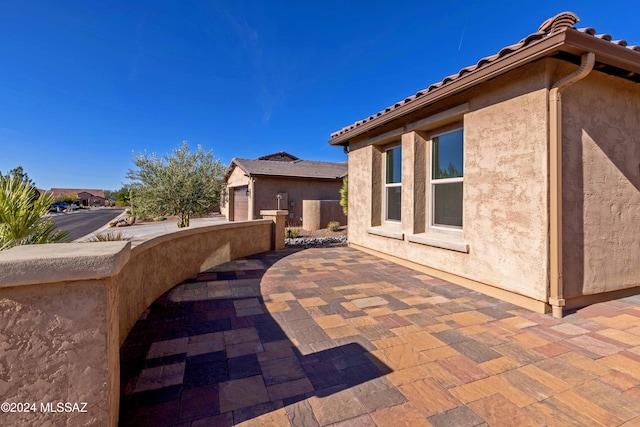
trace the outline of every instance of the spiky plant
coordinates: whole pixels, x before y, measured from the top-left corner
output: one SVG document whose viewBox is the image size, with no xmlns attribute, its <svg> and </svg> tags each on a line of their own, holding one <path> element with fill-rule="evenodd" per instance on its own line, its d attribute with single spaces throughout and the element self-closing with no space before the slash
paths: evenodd
<svg viewBox="0 0 640 427">
<path fill-rule="evenodd" d="M 341 189 L 340 190 L 340 194 L 341 198 L 339 203 L 342 208 L 345 215 L 346 216 L 348 216 L 348 177 L 344 177 L 343 180 L 343 185 Z"/>
<path fill-rule="evenodd" d="M 127 241 L 131 239 L 122 232 L 108 232 L 104 233 L 95 235 L 85 242 L 98 242 L 119 241 Z"/>
<path fill-rule="evenodd" d="M 15 179 L 9 176 L 0 176 L 0 251 L 19 245 L 30 244 L 57 243 L 66 237 L 68 233 L 57 229 L 53 221 L 45 217 L 52 202 L 52 196 L 46 192 L 34 200 L 33 195 L 33 188 L 29 183 Z"/>
</svg>

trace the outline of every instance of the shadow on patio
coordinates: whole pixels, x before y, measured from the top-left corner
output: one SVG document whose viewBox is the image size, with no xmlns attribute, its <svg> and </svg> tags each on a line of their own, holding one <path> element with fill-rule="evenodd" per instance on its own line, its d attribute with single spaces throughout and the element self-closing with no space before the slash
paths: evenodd
<svg viewBox="0 0 640 427">
<path fill-rule="evenodd" d="M 266 272 L 273 264 L 298 250 L 272 252 L 234 261 L 204 272 L 178 285 L 155 301 L 136 324 L 121 349 L 121 425 L 175 425 L 200 419 L 205 425 L 233 425 L 315 396 L 325 397 L 382 376 L 392 371 L 355 340 L 333 340 L 294 298 L 293 294 L 267 299 L 275 314 L 265 311 L 265 302 L 261 293 L 261 283 Z M 339 304 L 348 300 L 342 298 L 334 299 L 332 306 L 323 312 L 328 315 L 347 311 Z M 298 283 L 299 290 L 313 287 Z M 281 324 L 289 330 L 286 334 Z"/>
<path fill-rule="evenodd" d="M 559 319 L 529 311 L 355 250 L 343 247 L 269 252 L 224 264 L 177 286 L 157 300 L 135 325 L 121 350 L 122 391 L 120 420 L 122 425 L 200 425 L 387 426 L 568 425 L 621 425 L 640 421 L 640 295 L 593 305 Z"/>
</svg>

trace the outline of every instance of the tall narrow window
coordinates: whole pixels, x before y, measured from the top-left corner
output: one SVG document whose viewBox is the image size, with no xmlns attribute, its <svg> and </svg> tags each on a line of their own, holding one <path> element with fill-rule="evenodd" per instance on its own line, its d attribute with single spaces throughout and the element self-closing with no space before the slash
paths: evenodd
<svg viewBox="0 0 640 427">
<path fill-rule="evenodd" d="M 401 181 L 402 169 L 402 155 L 401 146 L 397 146 L 385 151 L 385 219 L 389 221 L 401 221 L 401 201 L 402 185 Z"/>
<path fill-rule="evenodd" d="M 461 129 L 432 138 L 432 170 L 431 174 L 432 204 L 432 225 L 458 228 L 462 228 L 463 222 L 463 130 Z"/>
</svg>

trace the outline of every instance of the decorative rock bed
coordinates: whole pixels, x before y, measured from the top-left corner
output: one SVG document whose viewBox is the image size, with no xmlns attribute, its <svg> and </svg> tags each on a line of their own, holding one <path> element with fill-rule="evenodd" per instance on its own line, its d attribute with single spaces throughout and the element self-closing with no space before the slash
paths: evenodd
<svg viewBox="0 0 640 427">
<path fill-rule="evenodd" d="M 309 237 L 289 238 L 285 238 L 285 246 L 288 247 L 314 248 L 319 247 L 324 247 L 347 246 L 347 236 L 341 235 L 343 236 L 331 237 L 317 237 L 313 238 Z"/>
</svg>

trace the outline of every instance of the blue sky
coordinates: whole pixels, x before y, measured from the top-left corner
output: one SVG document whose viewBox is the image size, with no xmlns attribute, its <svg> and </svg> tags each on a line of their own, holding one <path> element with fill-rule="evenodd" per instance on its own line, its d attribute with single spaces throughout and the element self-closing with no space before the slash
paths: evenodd
<svg viewBox="0 0 640 427">
<path fill-rule="evenodd" d="M 283 150 L 307 160 L 346 161 L 341 148 L 328 146 L 330 133 L 363 118 L 533 33 L 545 19 L 570 9 L 580 17 L 579 27 L 591 27 L 633 44 L 640 44 L 640 3 L 628 2 L 621 8 L 601 1 L 531 2 L 497 1 L 472 1 L 454 2 L 354 0 L 184 1 L 99 1 L 0 0 L 0 170 L 4 173 L 20 164 L 40 188 L 60 187 L 120 189 L 136 152 L 169 153 L 186 139 L 193 148 L 199 144 L 227 164 L 233 157 L 252 158 Z"/>
</svg>

